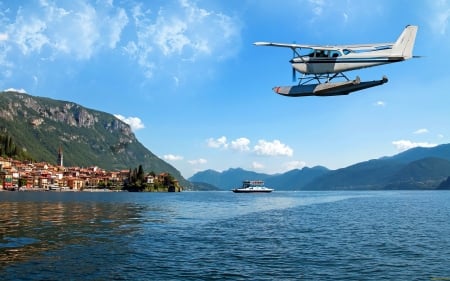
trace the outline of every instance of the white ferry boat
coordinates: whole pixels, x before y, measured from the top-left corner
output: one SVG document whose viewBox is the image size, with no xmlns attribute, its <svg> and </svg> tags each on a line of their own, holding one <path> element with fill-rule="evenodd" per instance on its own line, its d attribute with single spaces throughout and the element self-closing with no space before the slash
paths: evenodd
<svg viewBox="0 0 450 281">
<path fill-rule="evenodd" d="M 268 193 L 273 191 L 274 189 L 269 188 L 264 186 L 264 181 L 260 180 L 244 180 L 242 186 L 243 187 L 232 189 L 233 192 L 238 193 Z"/>
</svg>

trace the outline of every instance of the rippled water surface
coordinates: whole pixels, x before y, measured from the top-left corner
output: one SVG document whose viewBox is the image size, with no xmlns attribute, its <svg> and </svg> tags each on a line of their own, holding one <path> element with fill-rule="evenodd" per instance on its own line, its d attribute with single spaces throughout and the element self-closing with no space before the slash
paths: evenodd
<svg viewBox="0 0 450 281">
<path fill-rule="evenodd" d="M 441 191 L 429 192 L 410 192 L 275 192 L 268 194 L 235 194 L 231 192 L 135 193 L 0 192 L 0 280 L 450 280 L 450 192 Z"/>
</svg>

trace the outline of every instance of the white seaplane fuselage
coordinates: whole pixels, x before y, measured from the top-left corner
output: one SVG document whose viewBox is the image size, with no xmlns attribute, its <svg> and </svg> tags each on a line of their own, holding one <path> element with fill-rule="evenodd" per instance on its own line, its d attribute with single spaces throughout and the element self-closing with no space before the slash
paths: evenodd
<svg viewBox="0 0 450 281">
<path fill-rule="evenodd" d="M 367 53 L 360 53 L 352 52 L 349 50 L 343 49 L 345 50 L 336 50 L 332 52 L 326 57 L 324 53 L 322 56 L 315 56 L 319 55 L 317 51 L 312 53 L 312 54 L 294 58 L 290 61 L 294 69 L 304 74 L 310 74 L 312 73 L 317 74 L 338 73 L 353 70 L 371 67 L 396 62 L 403 61 L 405 57 L 394 56 L 390 56 L 384 51 L 374 51 L 370 52 L 370 58 Z"/>
<path fill-rule="evenodd" d="M 337 45 L 333 46 L 323 45 L 315 45 L 293 44 L 265 42 L 255 42 L 254 45 L 259 46 L 267 46 L 291 48 L 298 55 L 290 61 L 295 70 L 307 75 L 340 73 L 352 70 L 364 68 L 402 61 L 409 59 L 413 57 L 412 53 L 418 27 L 409 24 L 403 31 L 395 42 L 389 43 L 364 44 L 354 45 Z M 295 51 L 298 49 L 312 49 L 311 53 L 305 55 L 301 55 Z"/>
</svg>

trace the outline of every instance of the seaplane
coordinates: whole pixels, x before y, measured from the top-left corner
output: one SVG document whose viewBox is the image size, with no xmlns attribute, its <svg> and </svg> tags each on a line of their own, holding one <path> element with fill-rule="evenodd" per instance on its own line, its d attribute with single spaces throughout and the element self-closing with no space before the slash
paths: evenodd
<svg viewBox="0 0 450 281">
<path fill-rule="evenodd" d="M 302 74 L 297 85 L 291 86 L 278 86 L 273 88 L 274 92 L 281 95 L 291 97 L 316 96 L 328 96 L 347 95 L 353 92 L 381 85 L 388 82 L 388 78 L 384 75 L 381 80 L 365 81 L 363 83 L 357 75 L 355 79 L 351 80 L 344 73 L 348 71 L 383 65 L 407 60 L 413 58 L 413 49 L 418 28 L 419 27 L 408 24 L 395 42 L 389 43 L 362 44 L 346 45 L 313 45 L 265 42 L 255 42 L 254 45 L 259 46 L 265 46 L 289 48 L 293 50 L 293 57 L 290 61 L 293 73 L 293 80 L 297 81 L 296 74 L 298 72 Z"/>
</svg>

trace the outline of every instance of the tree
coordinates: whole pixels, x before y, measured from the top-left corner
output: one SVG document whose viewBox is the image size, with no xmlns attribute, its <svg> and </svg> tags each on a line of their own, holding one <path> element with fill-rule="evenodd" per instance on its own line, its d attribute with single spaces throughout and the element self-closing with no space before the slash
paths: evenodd
<svg viewBox="0 0 450 281">
<path fill-rule="evenodd" d="M 1 135 L 0 133 L 0 155 L 3 156 L 11 157 L 15 159 L 24 160 L 31 160 L 31 159 L 27 154 L 20 146 L 16 145 L 13 139 L 10 135 L 6 133 L 2 133 Z"/>
<path fill-rule="evenodd" d="M 134 168 L 133 170 L 129 169 L 129 178 L 128 182 L 124 183 L 124 189 L 130 191 L 135 191 L 133 192 L 139 191 L 139 192 L 144 190 L 145 189 L 144 180 L 145 175 L 143 170 L 142 165 L 139 165 L 139 168 Z"/>
<path fill-rule="evenodd" d="M 145 178 L 144 171 L 142 165 L 139 165 L 136 177 L 136 180 L 141 183 L 143 183 Z"/>
</svg>

